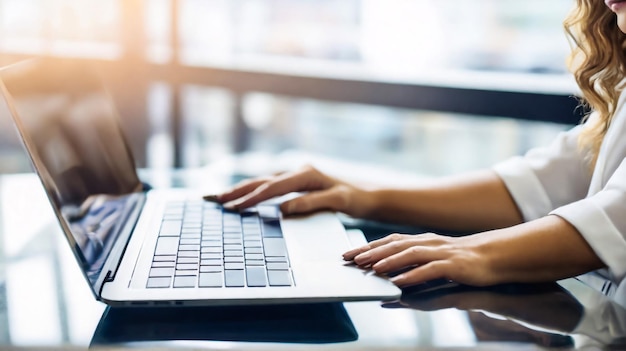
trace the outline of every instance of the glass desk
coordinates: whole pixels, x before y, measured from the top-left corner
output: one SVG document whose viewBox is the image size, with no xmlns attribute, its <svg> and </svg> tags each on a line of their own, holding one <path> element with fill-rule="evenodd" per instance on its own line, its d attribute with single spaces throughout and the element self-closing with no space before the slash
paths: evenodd
<svg viewBox="0 0 626 351">
<path fill-rule="evenodd" d="M 524 285 L 515 284 L 484 288 L 460 287 L 428 292 L 406 290 L 400 301 L 382 304 L 376 301 L 326 304 L 187 308 L 110 308 L 94 299 L 62 235 L 35 174 L 0 176 L 0 349 L 114 349 L 201 350 L 206 349 L 297 350 L 302 349 L 343 350 L 438 350 L 481 349 L 490 350 L 599 349 L 626 349 L 626 309 L 575 279 L 548 284 Z M 232 181 L 231 176 L 196 171 L 162 172 L 146 180 L 157 186 L 188 185 L 198 187 L 200 192 L 210 192 Z M 359 227 L 371 238 L 395 230 L 370 223 L 347 223 Z"/>
</svg>

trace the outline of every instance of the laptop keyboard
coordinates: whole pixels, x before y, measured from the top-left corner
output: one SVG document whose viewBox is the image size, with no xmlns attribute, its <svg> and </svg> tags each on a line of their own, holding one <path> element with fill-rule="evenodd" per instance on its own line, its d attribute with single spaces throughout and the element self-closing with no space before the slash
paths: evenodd
<svg viewBox="0 0 626 351">
<path fill-rule="evenodd" d="M 168 202 L 163 218 L 147 283 L 147 288 L 226 288 L 292 286 L 293 282 L 287 252 L 278 217 L 278 208 L 274 206 L 259 206 L 242 213 L 223 210 L 220 205 L 204 201 Z"/>
</svg>

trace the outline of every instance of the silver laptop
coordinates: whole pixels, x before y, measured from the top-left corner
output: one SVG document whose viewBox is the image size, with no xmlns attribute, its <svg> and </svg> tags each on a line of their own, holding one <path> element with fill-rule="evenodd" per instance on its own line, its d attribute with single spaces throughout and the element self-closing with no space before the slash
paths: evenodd
<svg viewBox="0 0 626 351">
<path fill-rule="evenodd" d="M 296 218 L 284 218 L 272 201 L 238 213 L 224 211 L 219 204 L 203 201 L 200 194 L 189 189 L 151 189 L 139 180 L 131 152 L 121 130 L 115 108 L 94 67 L 78 60 L 48 59 L 33 59 L 0 69 L 0 89 L 34 167 L 41 180 L 67 240 L 96 298 L 110 305 L 195 305 L 373 300 L 391 300 L 399 297 L 401 291 L 387 280 L 350 265 L 342 260 L 341 253 L 364 242 L 362 234 L 348 233 L 334 213 L 325 212 Z"/>
</svg>

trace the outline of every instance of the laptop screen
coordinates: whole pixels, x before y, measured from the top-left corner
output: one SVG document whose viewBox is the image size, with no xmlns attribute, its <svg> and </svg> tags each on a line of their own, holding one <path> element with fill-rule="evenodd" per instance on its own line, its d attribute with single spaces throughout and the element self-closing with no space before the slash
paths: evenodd
<svg viewBox="0 0 626 351">
<path fill-rule="evenodd" d="M 19 133 L 75 254 L 94 289 L 104 263 L 115 241 L 122 229 L 124 220 L 132 209 L 141 186 L 136 172 L 133 158 L 122 133 L 112 101 L 102 85 L 96 70 L 90 64 L 76 60 L 48 59 L 35 59 L 16 64 L 0 70 L 1 90 Z"/>
</svg>

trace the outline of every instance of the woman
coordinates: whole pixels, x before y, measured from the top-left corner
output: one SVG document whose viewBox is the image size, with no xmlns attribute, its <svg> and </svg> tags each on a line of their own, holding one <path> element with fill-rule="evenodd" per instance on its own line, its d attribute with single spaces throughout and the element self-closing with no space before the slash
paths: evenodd
<svg viewBox="0 0 626 351">
<path fill-rule="evenodd" d="M 586 102 L 593 112 L 584 123 L 558 136 L 550 147 L 529 151 L 525 156 L 512 159 L 487 170 L 440 180 L 437 184 L 407 189 L 367 189 L 332 178 L 310 167 L 294 172 L 244 182 L 216 198 L 228 208 L 241 209 L 272 197 L 294 191 L 306 191 L 305 195 L 282 204 L 281 209 L 286 214 L 304 213 L 324 209 L 339 211 L 355 217 L 446 229 L 470 231 L 477 233 L 459 238 L 433 234 L 412 235 L 394 234 L 344 253 L 344 258 L 384 274 L 408 267 L 414 268 L 390 279 L 398 285 L 405 286 L 443 277 L 461 283 L 481 286 L 507 282 L 527 282 L 552 281 L 604 268 L 613 280 L 622 281 L 626 273 L 626 161 L 626 137 L 626 112 L 622 91 L 625 72 L 626 18 L 626 2 L 614 0 L 577 0 L 577 5 L 564 24 L 574 44 L 570 64 Z"/>
</svg>

